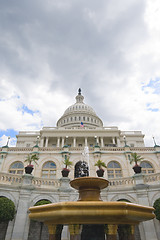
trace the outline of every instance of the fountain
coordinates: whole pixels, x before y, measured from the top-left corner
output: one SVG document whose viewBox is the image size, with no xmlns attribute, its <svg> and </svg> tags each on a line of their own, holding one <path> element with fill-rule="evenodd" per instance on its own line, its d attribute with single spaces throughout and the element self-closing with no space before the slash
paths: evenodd
<svg viewBox="0 0 160 240">
<path fill-rule="evenodd" d="M 61 224 L 65 225 L 69 225 L 70 236 L 72 240 L 82 239 L 86 239 L 90 240 L 94 238 L 90 237 L 86 238 L 82 236 L 80 237 L 80 225 L 84 225 L 87 224 L 91 227 L 91 224 L 98 224 L 98 226 L 107 224 L 107 240 L 116 240 L 117 229 L 117 225 L 122 224 L 127 224 L 131 225 L 131 237 L 130 239 L 134 240 L 134 226 L 139 224 L 140 222 L 150 220 L 154 218 L 155 216 L 153 212 L 154 208 L 126 202 L 102 202 L 100 195 L 100 191 L 108 186 L 109 182 L 105 178 L 91 177 L 83 177 L 74 179 L 70 183 L 71 186 L 79 191 L 79 198 L 77 202 L 62 202 L 56 203 L 33 207 L 29 208 L 30 212 L 29 216 L 31 219 L 43 222 L 48 225 L 49 233 L 49 240 L 55 240 L 56 225 Z M 97 237 L 94 239 L 99 240 L 104 239 L 102 235 L 102 237 Z M 85 231 L 84 230 L 82 235 L 85 235 Z"/>
</svg>

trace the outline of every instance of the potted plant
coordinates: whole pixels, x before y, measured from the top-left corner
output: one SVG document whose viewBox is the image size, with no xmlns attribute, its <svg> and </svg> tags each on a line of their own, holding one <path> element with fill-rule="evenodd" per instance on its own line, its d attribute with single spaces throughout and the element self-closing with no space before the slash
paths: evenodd
<svg viewBox="0 0 160 240">
<path fill-rule="evenodd" d="M 96 172 L 98 177 L 103 177 L 104 173 L 104 169 L 101 167 L 107 168 L 106 164 L 101 160 L 98 160 L 95 164 L 94 166 L 97 166 L 99 168 Z"/>
<path fill-rule="evenodd" d="M 134 162 L 135 164 L 133 167 L 133 169 L 135 173 L 136 174 L 141 173 L 141 168 L 142 168 L 139 164 L 138 166 L 138 162 L 141 162 L 144 158 L 139 155 L 135 152 L 136 153 L 131 153 L 131 156 L 130 163 Z"/>
<path fill-rule="evenodd" d="M 69 156 L 68 158 L 66 154 L 65 157 L 65 158 L 63 162 L 65 166 L 61 172 L 62 172 L 62 176 L 64 177 L 68 177 L 70 170 L 69 171 L 68 167 L 73 165 L 73 163 L 69 160 Z"/>
<path fill-rule="evenodd" d="M 33 153 L 35 154 L 28 154 L 24 162 L 27 162 L 28 164 L 25 168 L 25 173 L 27 174 L 31 174 L 33 170 L 34 165 L 33 167 L 32 163 L 33 162 L 38 165 L 37 160 L 38 162 L 39 156 L 38 158 L 37 154 Z"/>
</svg>

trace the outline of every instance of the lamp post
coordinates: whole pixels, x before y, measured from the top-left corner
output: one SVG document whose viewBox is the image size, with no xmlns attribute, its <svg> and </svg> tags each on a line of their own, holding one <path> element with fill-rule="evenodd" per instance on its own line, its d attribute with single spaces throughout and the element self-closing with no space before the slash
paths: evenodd
<svg viewBox="0 0 160 240">
<path fill-rule="evenodd" d="M 95 146 L 98 146 L 97 136 L 95 136 Z"/>
<path fill-rule="evenodd" d="M 127 145 L 126 138 L 125 134 L 123 138 L 124 139 L 125 147 Z"/>
<path fill-rule="evenodd" d="M 66 136 L 66 144 L 64 145 L 68 146 L 68 136 Z"/>
<path fill-rule="evenodd" d="M 38 135 L 37 138 L 36 144 L 38 147 L 39 139 L 40 137 Z"/>
<path fill-rule="evenodd" d="M 8 147 L 9 142 L 10 138 L 10 136 L 8 136 L 8 138 L 6 146 Z"/>
<path fill-rule="evenodd" d="M 156 147 L 156 142 L 154 136 L 153 137 L 154 144 Z"/>
</svg>

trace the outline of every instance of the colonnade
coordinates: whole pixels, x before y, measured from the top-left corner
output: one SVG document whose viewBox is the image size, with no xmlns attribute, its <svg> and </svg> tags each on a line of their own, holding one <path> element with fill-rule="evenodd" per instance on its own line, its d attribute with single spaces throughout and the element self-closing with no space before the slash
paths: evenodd
<svg viewBox="0 0 160 240">
<path fill-rule="evenodd" d="M 105 147 L 106 145 L 105 140 L 104 142 L 104 137 L 76 137 L 73 136 L 69 137 L 55 137 L 57 138 L 49 137 L 45 137 L 41 138 L 40 143 L 40 147 L 50 147 L 51 145 L 50 140 L 53 139 L 54 139 L 55 147 L 63 147 L 66 143 L 71 145 L 73 147 L 77 147 L 88 146 L 97 144 L 101 147 Z M 117 137 L 109 137 L 108 139 L 110 140 L 108 144 L 112 144 L 111 145 L 120 147 L 120 139 Z"/>
</svg>

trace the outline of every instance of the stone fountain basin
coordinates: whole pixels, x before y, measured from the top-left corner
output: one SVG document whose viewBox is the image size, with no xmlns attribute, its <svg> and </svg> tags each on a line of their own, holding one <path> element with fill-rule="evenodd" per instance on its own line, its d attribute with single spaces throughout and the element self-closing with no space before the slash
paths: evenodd
<svg viewBox="0 0 160 240">
<path fill-rule="evenodd" d="M 155 216 L 153 212 L 154 208 L 126 202 L 113 202 L 91 201 L 78 201 L 76 202 L 62 202 L 32 207 L 29 209 L 30 211 L 29 217 L 34 220 L 35 220 L 49 224 L 139 224 L 140 222 L 150 220 L 154 218 Z"/>
</svg>

